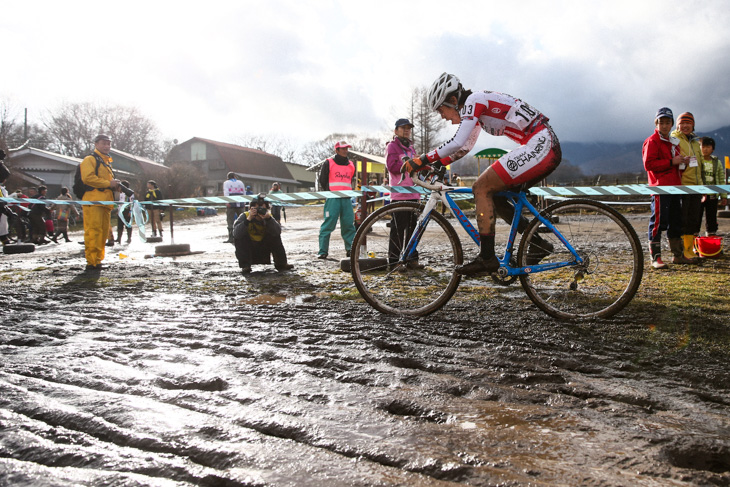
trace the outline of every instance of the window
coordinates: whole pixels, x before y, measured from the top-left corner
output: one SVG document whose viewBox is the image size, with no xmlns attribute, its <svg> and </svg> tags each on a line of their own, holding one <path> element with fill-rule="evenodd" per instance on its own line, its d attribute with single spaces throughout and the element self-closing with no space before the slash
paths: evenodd
<svg viewBox="0 0 730 487">
<path fill-rule="evenodd" d="M 203 142 L 193 142 L 191 145 L 191 161 L 206 160 L 206 144 Z"/>
</svg>

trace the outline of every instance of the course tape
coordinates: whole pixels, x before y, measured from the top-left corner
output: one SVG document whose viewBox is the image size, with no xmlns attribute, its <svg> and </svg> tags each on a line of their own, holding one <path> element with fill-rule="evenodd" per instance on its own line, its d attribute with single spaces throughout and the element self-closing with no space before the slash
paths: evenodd
<svg viewBox="0 0 730 487">
<path fill-rule="evenodd" d="M 675 186 L 618 185 L 620 186 L 571 187 L 534 187 L 529 190 L 530 194 L 536 196 L 560 196 L 564 197 L 587 196 L 632 196 L 725 194 L 730 193 L 730 185 Z M 421 187 L 364 186 L 359 190 L 282 193 L 267 194 L 265 198 L 274 204 L 290 205 L 333 198 L 353 198 L 362 196 L 362 192 L 373 193 L 412 193 L 428 194 L 429 191 Z M 225 196 L 167 199 L 152 201 L 140 201 L 140 205 L 156 205 L 163 206 L 188 205 L 203 206 L 250 202 L 258 195 L 238 195 L 234 196 Z M 42 200 L 27 198 L 16 198 L 2 197 L 0 201 L 11 203 L 67 205 L 119 205 L 117 201 Z"/>
</svg>

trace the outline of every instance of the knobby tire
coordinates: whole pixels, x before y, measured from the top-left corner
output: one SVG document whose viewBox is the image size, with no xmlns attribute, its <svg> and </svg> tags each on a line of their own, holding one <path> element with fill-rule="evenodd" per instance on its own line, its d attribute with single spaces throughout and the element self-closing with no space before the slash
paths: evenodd
<svg viewBox="0 0 730 487">
<path fill-rule="evenodd" d="M 644 257 L 640 241 L 633 227 L 619 212 L 600 202 L 589 200 L 567 200 L 550 206 L 540 214 L 549 219 L 586 262 L 584 266 L 571 266 L 540 272 L 529 273 L 520 277 L 521 284 L 528 296 L 539 309 L 556 318 L 566 320 L 581 320 L 611 317 L 620 311 L 632 300 L 640 285 L 643 274 Z M 540 239 L 551 242 L 554 250 L 541 260 L 540 264 L 574 260 L 566 246 L 536 218 L 530 222 L 523 235 L 518 251 L 518 264 L 526 267 L 530 244 L 540 246 Z"/>
<path fill-rule="evenodd" d="M 399 202 L 386 205 L 368 216 L 358 229 L 353 240 L 350 265 L 354 282 L 361 296 L 373 307 L 383 313 L 400 315 L 425 316 L 438 310 L 448 302 L 458 287 L 461 277 L 453 271 L 463 260 L 462 246 L 459 237 L 450 223 L 440 214 L 434 210 L 417 246 L 418 259 L 411 262 L 389 259 L 389 247 L 391 228 L 397 228 L 397 222 L 416 220 L 423 210 L 423 205 L 413 202 Z M 401 247 L 406 243 L 410 233 L 406 231 Z"/>
</svg>

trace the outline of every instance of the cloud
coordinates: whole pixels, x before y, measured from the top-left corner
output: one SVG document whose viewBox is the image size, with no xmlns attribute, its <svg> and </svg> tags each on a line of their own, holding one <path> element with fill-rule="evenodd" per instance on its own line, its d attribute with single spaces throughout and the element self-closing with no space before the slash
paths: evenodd
<svg viewBox="0 0 730 487">
<path fill-rule="evenodd" d="M 723 0 L 616 0 L 610 3 L 561 0 L 550 2 L 530 0 L 504 5 L 472 0 L 448 4 L 427 0 L 419 2 L 349 2 L 333 0 L 311 3 L 280 0 L 269 1 L 211 2 L 191 7 L 130 0 L 123 5 L 85 1 L 13 3 L 5 7 L 0 25 L 13 56 L 11 74 L 4 77 L 4 90 L 18 105 L 32 107 L 31 116 L 64 101 L 105 101 L 134 106 L 157 123 L 164 134 L 182 140 L 196 135 L 228 141 L 241 134 L 276 133 L 305 142 L 336 132 L 372 133 L 390 129 L 393 117 L 406 109 L 413 87 L 428 86 L 443 70 L 458 74 L 469 88 L 501 91 L 520 97 L 549 116 L 561 140 L 642 140 L 652 129 L 653 114 L 660 105 L 694 112 L 699 126 L 712 129 L 728 124 L 730 62 L 725 58 L 730 42 L 726 30 L 730 16 Z M 33 18 L 32 24 L 16 20 Z"/>
</svg>

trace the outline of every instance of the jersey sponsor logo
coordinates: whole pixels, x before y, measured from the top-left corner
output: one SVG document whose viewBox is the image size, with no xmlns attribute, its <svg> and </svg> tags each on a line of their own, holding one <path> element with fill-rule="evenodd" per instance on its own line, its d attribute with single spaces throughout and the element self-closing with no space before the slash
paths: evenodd
<svg viewBox="0 0 730 487">
<path fill-rule="evenodd" d="M 548 140 L 546 136 L 542 136 L 537 139 L 537 144 L 528 152 L 523 152 L 507 159 L 506 166 L 511 173 L 523 172 L 519 170 L 523 168 L 527 165 L 530 165 L 530 162 L 537 159 L 542 159 L 544 149 L 548 146 L 547 143 Z"/>
<path fill-rule="evenodd" d="M 506 119 L 507 115 L 510 110 L 511 106 L 506 104 L 490 100 L 488 106 L 486 115 L 490 116 L 490 117 L 502 120 Z"/>
</svg>

